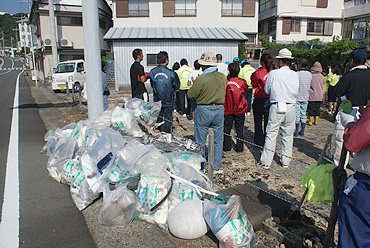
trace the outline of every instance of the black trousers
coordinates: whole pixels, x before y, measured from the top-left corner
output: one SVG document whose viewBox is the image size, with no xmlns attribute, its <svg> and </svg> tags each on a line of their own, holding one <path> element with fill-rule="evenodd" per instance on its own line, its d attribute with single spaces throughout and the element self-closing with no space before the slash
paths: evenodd
<svg viewBox="0 0 370 248">
<path fill-rule="evenodd" d="M 269 116 L 269 112 L 270 102 L 268 98 L 255 98 L 253 104 L 254 125 L 254 143 L 261 146 L 264 146 L 266 130 Z M 263 125 L 262 127 L 262 123 L 263 121 Z"/>
<path fill-rule="evenodd" d="M 159 127 L 158 129 L 163 132 L 170 133 L 172 133 L 173 112 L 173 108 L 172 106 L 168 106 L 164 107 L 162 105 L 160 112 L 160 113 L 157 119 L 157 123 L 164 121 L 165 123 L 160 126 Z"/>
<path fill-rule="evenodd" d="M 308 104 L 308 116 L 320 116 L 320 109 L 322 102 L 323 101 L 309 101 Z"/>
<path fill-rule="evenodd" d="M 236 148 L 235 150 L 238 152 L 242 152 L 244 149 L 244 142 L 238 139 L 240 139 L 244 140 L 243 130 L 244 128 L 245 114 L 232 114 L 228 115 L 224 115 L 224 133 L 229 134 L 230 134 L 232 127 L 233 123 L 235 123 L 235 128 L 237 135 L 238 138 Z M 230 136 L 224 134 L 223 150 L 226 151 L 230 151 L 232 147 L 232 140 Z"/>
</svg>

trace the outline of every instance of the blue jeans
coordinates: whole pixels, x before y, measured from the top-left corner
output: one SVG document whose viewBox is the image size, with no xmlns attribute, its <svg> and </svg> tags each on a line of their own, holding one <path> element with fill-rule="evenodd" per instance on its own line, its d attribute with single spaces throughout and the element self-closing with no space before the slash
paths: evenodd
<svg viewBox="0 0 370 248">
<path fill-rule="evenodd" d="M 243 94 L 245 95 L 244 96 L 248 104 L 247 111 L 247 112 L 251 112 L 252 98 L 253 93 L 253 89 L 252 88 L 248 88 L 247 92 Z"/>
<path fill-rule="evenodd" d="M 164 107 L 162 105 L 159 115 L 157 119 L 157 123 L 159 123 L 163 121 L 165 121 L 165 123 L 160 126 L 159 127 L 158 129 L 163 132 L 170 133 L 172 133 L 173 112 L 173 108 L 172 106 Z"/>
<path fill-rule="evenodd" d="M 308 101 L 297 101 L 296 104 L 296 124 L 301 123 L 306 123 L 307 119 L 306 114 L 307 107 L 308 105 Z"/>
<path fill-rule="evenodd" d="M 208 128 L 212 128 L 215 129 L 214 136 L 214 170 L 218 170 L 221 169 L 221 164 L 223 144 L 224 109 L 224 105 L 198 105 L 195 110 L 194 125 L 194 135 L 195 141 L 199 143 L 205 150 L 205 145 L 208 133 Z"/>
</svg>

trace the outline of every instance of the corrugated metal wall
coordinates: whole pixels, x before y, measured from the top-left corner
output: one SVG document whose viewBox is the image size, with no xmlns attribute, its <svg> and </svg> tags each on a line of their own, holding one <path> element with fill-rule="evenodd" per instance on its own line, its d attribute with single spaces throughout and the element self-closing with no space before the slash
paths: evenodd
<svg viewBox="0 0 370 248">
<path fill-rule="evenodd" d="M 223 56 L 223 62 L 227 61 L 231 61 L 234 57 L 238 56 L 238 42 L 218 42 L 196 41 L 157 41 L 141 42 L 143 41 L 136 42 L 114 41 L 113 43 L 115 66 L 115 73 L 116 89 L 118 89 L 117 85 L 126 84 L 130 84 L 130 78 L 129 73 L 131 65 L 134 61 L 132 55 L 132 51 L 136 48 L 142 49 L 144 54 L 144 58 L 141 64 L 144 66 L 145 72 L 149 72 L 153 67 L 153 66 L 148 67 L 146 55 L 149 54 L 156 54 L 160 51 L 167 51 L 169 55 L 169 67 L 170 69 L 175 62 L 180 62 L 181 58 L 185 58 L 189 61 L 189 66 L 193 67 L 193 62 L 201 56 L 205 52 L 221 53 Z"/>
</svg>

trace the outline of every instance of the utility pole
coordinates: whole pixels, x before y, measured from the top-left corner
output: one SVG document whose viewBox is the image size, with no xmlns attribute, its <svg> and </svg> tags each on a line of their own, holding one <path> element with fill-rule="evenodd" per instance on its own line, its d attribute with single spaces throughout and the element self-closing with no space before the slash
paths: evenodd
<svg viewBox="0 0 370 248">
<path fill-rule="evenodd" d="M 49 12 L 50 26 L 50 30 L 52 45 L 51 43 L 52 48 L 52 52 L 53 68 L 53 72 L 56 67 L 57 67 L 58 61 L 58 53 L 56 39 L 56 35 L 55 20 L 54 9 L 54 5 L 53 1 L 55 0 L 49 0 Z"/>
<path fill-rule="evenodd" d="M 33 42 L 33 33 L 31 29 L 31 25 L 28 25 L 29 30 L 30 34 L 30 40 L 31 44 L 32 56 L 33 67 L 34 71 L 33 69 L 35 75 L 35 79 L 36 87 L 38 87 L 38 84 L 37 73 L 35 59 L 34 51 Z"/>
<path fill-rule="evenodd" d="M 86 80 L 85 87 L 87 87 L 88 115 L 91 117 L 95 116 L 103 112 L 103 96 L 101 66 L 101 55 L 100 42 L 98 8 L 98 4 L 97 0 L 82 0 L 83 22 L 84 48 L 84 52 L 86 68 Z"/>
</svg>

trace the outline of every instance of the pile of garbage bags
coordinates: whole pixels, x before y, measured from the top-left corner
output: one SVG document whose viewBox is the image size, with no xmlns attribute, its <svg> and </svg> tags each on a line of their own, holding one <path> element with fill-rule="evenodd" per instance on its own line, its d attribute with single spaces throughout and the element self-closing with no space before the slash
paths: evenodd
<svg viewBox="0 0 370 248">
<path fill-rule="evenodd" d="M 76 123 L 72 123 L 56 131 L 49 130 L 45 136 L 46 143 L 41 151 L 49 157 L 47 168 L 51 177 L 59 182 L 70 186 L 70 193 L 76 207 L 81 211 L 103 194 L 103 204 L 97 220 L 102 224 L 111 226 L 126 227 L 135 219 L 159 225 L 161 228 L 168 229 L 177 237 L 189 239 L 197 238 L 205 234 L 210 228 L 224 245 L 228 247 L 251 247 L 259 241 L 241 205 L 238 196 L 233 196 L 224 204 L 216 204 L 204 198 L 208 196 L 218 196 L 210 179 L 201 170 L 201 163 L 207 161 L 202 157 L 203 151 L 200 145 L 188 139 L 162 133 L 160 138 L 156 139 L 144 132 L 135 118 L 141 119 L 149 126 L 154 126 L 161 107 L 157 102 L 145 102 L 139 99 L 125 100 L 125 108 L 116 107 L 112 110 L 107 110 L 96 117 Z M 188 223 L 190 232 L 184 232 L 184 223 Z"/>
</svg>

